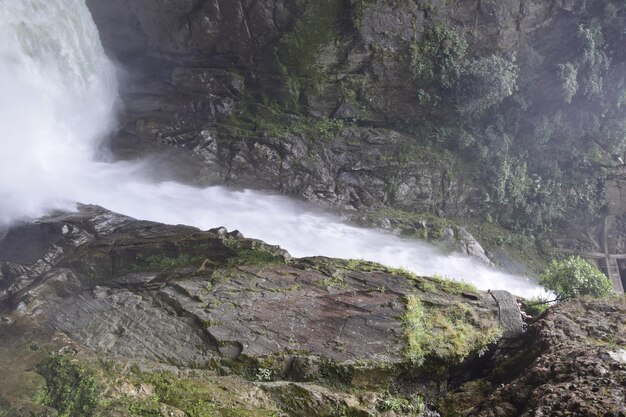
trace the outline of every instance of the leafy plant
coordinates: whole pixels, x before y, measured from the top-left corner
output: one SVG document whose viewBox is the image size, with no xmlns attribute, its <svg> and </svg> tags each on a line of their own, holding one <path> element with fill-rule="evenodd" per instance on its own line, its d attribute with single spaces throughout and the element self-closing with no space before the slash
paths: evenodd
<svg viewBox="0 0 626 417">
<path fill-rule="evenodd" d="M 582 72 L 582 85 L 584 94 L 589 97 L 594 96 L 602 97 L 604 85 L 604 73 L 609 69 L 611 61 L 605 51 L 605 44 L 601 29 L 600 27 L 594 25 L 587 27 L 581 24 L 578 29 L 578 37 L 582 44 L 582 54 L 579 64 L 580 71 Z"/>
<path fill-rule="evenodd" d="M 558 74 L 562 84 L 563 98 L 566 103 L 570 103 L 572 99 L 577 92 L 579 87 L 577 78 L 578 70 L 572 63 L 568 63 L 564 64 L 558 64 Z"/>
<path fill-rule="evenodd" d="M 271 369 L 265 368 L 258 368 L 256 374 L 256 380 L 260 382 L 264 382 L 271 381 L 273 375 L 273 371 Z"/>
<path fill-rule="evenodd" d="M 613 290 L 612 285 L 606 276 L 579 256 L 576 256 L 563 259 L 556 259 L 552 260 L 548 267 L 540 276 L 539 281 L 541 285 L 555 293 L 559 299 L 565 299 L 588 295 L 594 297 L 602 297 L 611 294 Z"/>
<path fill-rule="evenodd" d="M 540 315 L 547 310 L 550 305 L 549 301 L 546 297 L 538 296 L 527 300 L 523 306 L 525 312 L 534 317 L 536 317 Z"/>
<path fill-rule="evenodd" d="M 405 398 L 393 395 L 386 390 L 377 402 L 377 407 L 378 411 L 391 411 L 397 413 L 413 415 L 420 415 L 424 409 L 424 401 L 420 396 L 416 395 L 409 398 Z"/>
<path fill-rule="evenodd" d="M 450 87 L 458 80 L 461 73 L 466 62 L 466 55 L 468 47 L 467 41 L 456 30 L 447 28 L 442 25 L 436 25 L 425 33 L 425 40 L 421 43 L 415 43 L 410 46 L 410 67 L 416 80 L 433 81 L 440 83 L 442 87 L 446 88 Z"/>
<path fill-rule="evenodd" d="M 46 387 L 41 399 L 42 404 L 58 409 L 59 417 L 87 417 L 93 415 L 98 404 L 99 394 L 99 389 L 94 372 L 73 361 L 66 355 L 52 355 L 43 360 L 36 368 L 37 372 L 43 376 L 46 381 Z"/>
<path fill-rule="evenodd" d="M 517 89 L 517 80 L 519 72 L 518 66 L 500 56 L 492 55 L 472 61 L 464 72 L 467 79 L 464 83 L 464 95 L 462 99 L 461 110 L 463 114 L 474 113 L 481 113 L 494 106 L 499 104 L 506 98 L 512 95 Z"/>
</svg>

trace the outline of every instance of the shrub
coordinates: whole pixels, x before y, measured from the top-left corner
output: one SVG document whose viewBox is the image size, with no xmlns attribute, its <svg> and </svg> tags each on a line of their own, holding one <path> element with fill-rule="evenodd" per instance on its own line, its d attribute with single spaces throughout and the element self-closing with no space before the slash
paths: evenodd
<svg viewBox="0 0 626 417">
<path fill-rule="evenodd" d="M 488 109 L 501 103 L 505 98 L 509 97 L 518 89 L 517 82 L 519 71 L 518 66 L 501 57 L 492 55 L 472 61 L 466 69 L 464 87 L 465 91 L 464 95 L 461 99 L 461 112 L 465 114 L 476 113 L 482 113 Z"/>
<path fill-rule="evenodd" d="M 558 68 L 558 74 L 562 84 L 562 90 L 563 98 L 566 103 L 570 103 L 572 99 L 577 92 L 579 87 L 577 77 L 578 69 L 574 65 L 570 63 L 564 64 L 559 64 L 557 68 Z"/>
<path fill-rule="evenodd" d="M 45 405 L 55 408 L 59 413 L 59 417 L 87 417 L 93 415 L 97 405 L 100 391 L 93 371 L 82 366 L 65 355 L 49 356 L 36 367 L 36 371 L 46 379 L 46 385 L 41 402 Z"/>
<path fill-rule="evenodd" d="M 410 56 L 411 60 L 410 67 L 416 80 L 433 81 L 440 83 L 442 87 L 447 88 L 452 86 L 458 80 L 466 62 L 466 56 L 468 44 L 464 37 L 453 29 L 449 29 L 441 25 L 437 25 L 426 32 L 424 42 L 411 45 Z"/>
<path fill-rule="evenodd" d="M 537 296 L 529 299 L 525 302 L 523 306 L 526 313 L 534 317 L 540 316 L 542 314 L 548 309 L 550 305 L 550 301 L 545 297 L 541 296 Z"/>
<path fill-rule="evenodd" d="M 610 65 L 611 61 L 606 52 L 606 45 L 600 27 L 596 26 L 585 27 L 584 25 L 580 25 L 578 31 L 578 37 L 582 45 L 582 55 L 579 60 L 579 73 L 582 77 L 582 85 L 584 93 L 587 97 L 595 97 L 602 98 L 604 83 L 604 76 Z"/>
<path fill-rule="evenodd" d="M 564 299 L 587 295 L 594 297 L 599 297 L 606 296 L 612 293 L 612 285 L 606 276 L 596 268 L 588 263 L 579 256 L 556 260 L 552 260 L 546 271 L 540 275 L 539 283 L 555 293 L 559 299 Z"/>
</svg>

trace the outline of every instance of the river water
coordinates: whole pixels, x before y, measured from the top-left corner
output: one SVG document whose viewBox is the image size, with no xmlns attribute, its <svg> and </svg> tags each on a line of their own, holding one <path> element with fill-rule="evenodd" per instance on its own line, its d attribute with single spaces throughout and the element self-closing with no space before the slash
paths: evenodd
<svg viewBox="0 0 626 417">
<path fill-rule="evenodd" d="M 99 205 L 133 217 L 167 223 L 192 225 L 204 229 L 220 226 L 240 230 L 244 235 L 280 245 L 295 256 L 319 255 L 370 260 L 428 275 L 436 274 L 472 283 L 481 289 L 505 289 L 522 296 L 537 295 L 541 290 L 531 279 L 499 272 L 465 256 L 446 254 L 424 243 L 402 239 L 380 231 L 355 227 L 344 223 L 338 217 L 283 197 L 250 190 L 238 191 L 222 187 L 197 188 L 174 182 L 155 182 L 143 173 L 148 163 L 106 162 L 101 158 L 103 139 L 115 125 L 114 110 L 117 94 L 115 68 L 105 55 L 95 26 L 83 0 L 3 0 L 0 4 L 0 209 L 0 225 L 41 216 L 53 208 L 73 209 L 76 202 Z"/>
</svg>

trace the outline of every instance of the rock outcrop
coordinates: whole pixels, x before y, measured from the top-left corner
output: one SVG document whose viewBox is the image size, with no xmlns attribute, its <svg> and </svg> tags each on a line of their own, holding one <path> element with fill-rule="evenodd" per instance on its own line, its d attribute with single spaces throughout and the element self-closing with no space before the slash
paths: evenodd
<svg viewBox="0 0 626 417">
<path fill-rule="evenodd" d="M 619 50 L 623 6 L 607 0 L 535 1 L 469 1 L 453 5 L 445 2 L 359 1 L 201 1 L 87 0 L 107 53 L 122 66 L 122 125 L 112 144 L 119 158 L 134 158 L 168 145 L 190 151 L 198 162 L 187 180 L 276 190 L 337 208 L 367 210 L 387 206 L 408 211 L 448 217 L 489 216 L 505 226 L 546 228 L 567 214 L 582 210 L 587 217 L 602 205 L 597 180 L 599 166 L 589 161 L 599 155 L 609 159 L 623 119 L 619 106 L 623 55 Z M 569 192 L 567 201 L 553 202 L 550 195 Z M 589 137 L 598 137 L 596 154 L 589 153 Z M 553 159 L 555 142 L 565 150 Z"/>
<path fill-rule="evenodd" d="M 49 412 L 52 407 L 62 413 L 116 415 L 187 415 L 198 410 L 232 413 L 242 408 L 261 416 L 279 412 L 295 416 L 454 415 L 519 416 L 560 407 L 564 415 L 590 416 L 602 409 L 618 417 L 623 410 L 624 356 L 623 302 L 574 302 L 560 306 L 524 331 L 515 297 L 503 291 L 484 294 L 464 284 L 419 276 L 364 261 L 312 258 L 292 259 L 284 250 L 218 227 L 209 231 L 136 220 L 92 206 L 81 206 L 77 213 L 61 213 L 7 230 L 0 242 L 0 361 L 5 372 L 0 387 L 0 411 L 10 416 Z"/>
<path fill-rule="evenodd" d="M 611 301 L 576 301 L 563 303 L 549 310 L 546 315 L 528 329 L 525 344 L 519 352 L 510 354 L 510 358 L 502 361 L 489 379 L 468 383 L 450 396 L 448 405 L 458 412 L 453 415 L 486 417 L 505 416 L 619 416 L 626 415 L 626 331 L 623 318 L 626 311 L 626 305 L 622 296 Z"/>
<path fill-rule="evenodd" d="M 438 374 L 418 383 L 421 397 L 436 398 L 451 382 L 466 378 L 467 370 L 459 368 L 462 363 L 477 359 L 500 335 L 498 305 L 492 297 L 463 284 L 421 277 L 373 263 L 322 258 L 292 259 L 283 249 L 218 228 L 205 232 L 187 226 L 170 226 L 132 219 L 92 206 L 81 206 L 78 213 L 61 213 L 10 229 L 0 243 L 0 299 L 3 335 L 14 335 L 4 341 L 23 350 L 26 337 L 31 345 L 54 339 L 56 349 L 66 344 L 83 357 L 87 352 L 116 361 L 138 362 L 150 367 L 171 366 L 270 381 L 289 381 L 263 387 L 272 398 L 289 397 L 292 390 L 312 391 L 313 397 L 321 392 L 319 385 L 338 383 L 371 391 L 391 385 L 404 385 L 407 376 L 422 369 L 436 369 Z M 408 298 L 417 300 L 415 326 L 427 326 L 431 334 L 408 327 Z M 357 409 L 376 411 L 376 405 L 354 402 Z M 54 359 L 41 373 L 56 372 L 58 364 Z M 321 403 L 332 403 L 334 397 L 324 394 Z M 286 405 L 296 415 L 310 415 Z M 314 402 L 301 405 L 315 408 Z M 416 359 L 412 366 L 409 353 Z"/>
</svg>

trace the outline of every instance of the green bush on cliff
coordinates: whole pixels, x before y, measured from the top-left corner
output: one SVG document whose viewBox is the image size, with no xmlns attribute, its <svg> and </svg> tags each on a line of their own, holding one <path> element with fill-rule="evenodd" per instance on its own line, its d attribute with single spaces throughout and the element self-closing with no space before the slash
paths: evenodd
<svg viewBox="0 0 626 417">
<path fill-rule="evenodd" d="M 577 92 L 579 87 L 577 78 L 578 70 L 572 63 L 567 63 L 565 64 L 559 64 L 557 68 L 558 68 L 558 74 L 562 84 L 562 92 L 564 101 L 569 104 L 574 96 Z"/>
<path fill-rule="evenodd" d="M 279 42 L 275 54 L 279 61 L 277 64 L 279 71 L 289 75 L 305 77 L 318 77 L 320 70 L 317 55 L 322 47 L 330 42 L 337 34 L 340 24 L 339 20 L 343 5 L 342 0 L 321 0 L 319 1 L 305 3 L 300 11 L 300 15 L 296 21 L 294 29 L 283 36 Z"/>
<path fill-rule="evenodd" d="M 480 114 L 492 107 L 499 104 L 506 98 L 511 96 L 517 89 L 517 81 L 519 70 L 518 66 L 511 62 L 499 56 L 493 55 L 487 57 L 483 57 L 475 60 L 470 63 L 465 71 L 463 86 L 464 88 L 464 93 L 461 99 L 460 109 L 463 114 L 470 114 L 468 113 Z"/>
<path fill-rule="evenodd" d="M 410 67 L 416 80 L 433 81 L 440 83 L 445 88 L 451 87 L 459 78 L 466 62 L 466 55 L 468 47 L 468 43 L 456 30 L 447 28 L 442 25 L 437 25 L 426 32 L 424 42 L 412 44 L 410 48 Z"/>
<path fill-rule="evenodd" d="M 46 381 L 45 391 L 40 401 L 45 405 L 52 407 L 58 411 L 60 417 L 87 417 L 93 415 L 98 403 L 100 393 L 94 372 L 83 367 L 69 357 L 62 355 L 49 356 L 36 367 L 36 371 L 43 376 Z"/>
<path fill-rule="evenodd" d="M 594 297 L 601 297 L 606 296 L 612 293 L 612 285 L 606 276 L 579 256 L 556 260 L 552 260 L 546 271 L 540 275 L 539 283 L 555 293 L 559 299 L 567 299 L 587 295 Z"/>
<path fill-rule="evenodd" d="M 582 89 L 584 94 L 588 97 L 596 96 L 602 98 L 604 87 L 604 77 L 605 73 L 610 67 L 610 59 L 606 53 L 604 39 L 601 28 L 594 25 L 587 27 L 581 24 L 578 29 L 578 36 L 583 46 L 581 55 L 578 61 L 579 72 L 582 79 Z"/>
</svg>

